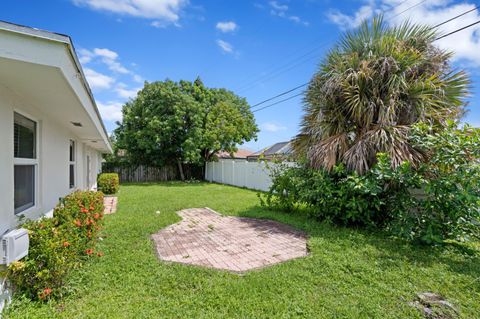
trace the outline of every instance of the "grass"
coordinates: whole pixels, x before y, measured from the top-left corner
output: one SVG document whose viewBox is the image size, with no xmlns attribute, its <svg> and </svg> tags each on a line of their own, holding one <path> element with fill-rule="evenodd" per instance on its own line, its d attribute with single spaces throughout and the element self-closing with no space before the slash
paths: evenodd
<svg viewBox="0 0 480 319">
<path fill-rule="evenodd" d="M 312 221 L 302 216 L 264 210 L 259 206 L 255 191 L 213 184 L 194 184 L 168 183 L 163 184 L 124 185 L 120 189 L 117 213 L 106 217 L 106 237 L 98 246 L 105 256 L 93 259 L 69 278 L 70 295 L 58 302 L 32 303 L 17 296 L 5 314 L 5 318 L 421 318 L 420 313 L 408 304 L 418 292 L 430 291 L 442 294 L 459 309 L 463 318 L 480 318 L 480 252 L 464 250 L 454 247 L 417 247 L 387 237 L 382 234 L 337 227 Z M 310 256 L 241 275 L 191 266 L 161 262 L 156 257 L 150 235 L 180 219 L 174 212 L 185 208 L 209 206 L 222 214 L 275 219 L 304 230 L 309 234 Z"/>
</svg>

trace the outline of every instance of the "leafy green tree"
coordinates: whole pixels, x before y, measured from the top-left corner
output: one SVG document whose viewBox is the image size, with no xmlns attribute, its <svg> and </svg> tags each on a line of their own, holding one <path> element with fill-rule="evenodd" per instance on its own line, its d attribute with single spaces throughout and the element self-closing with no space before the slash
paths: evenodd
<svg viewBox="0 0 480 319">
<path fill-rule="evenodd" d="M 456 120 L 462 116 L 469 87 L 469 78 L 464 72 L 453 70 L 449 63 L 452 54 L 439 49 L 432 44 L 437 37 L 435 30 L 429 27 L 406 23 L 396 27 L 388 27 L 381 16 L 370 23 L 366 22 L 357 30 L 345 34 L 336 47 L 329 53 L 312 79 L 306 93 L 303 119 L 301 131 L 295 142 L 296 153 L 307 158 L 311 166 L 331 170 L 336 164 L 343 163 L 350 170 L 363 174 L 377 162 L 376 154 L 382 152 L 389 154 L 393 168 L 397 167 L 404 161 L 408 161 L 415 166 L 426 160 L 426 154 L 421 149 L 415 148 L 409 140 L 409 133 L 413 124 L 423 121 L 438 129 L 445 127 L 448 120 Z"/>
<path fill-rule="evenodd" d="M 204 86 L 200 79 L 193 82 L 184 81 L 176 82 L 170 80 L 147 83 L 134 99 L 124 105 L 123 110 L 123 119 L 115 133 L 119 149 L 125 149 L 130 163 L 156 166 L 171 165 L 178 165 L 182 179 L 184 179 L 182 163 L 199 164 L 212 159 L 218 151 L 236 152 L 236 145 L 255 138 L 258 131 L 254 118 L 247 102 L 230 91 L 223 89 L 211 89 Z"/>
</svg>

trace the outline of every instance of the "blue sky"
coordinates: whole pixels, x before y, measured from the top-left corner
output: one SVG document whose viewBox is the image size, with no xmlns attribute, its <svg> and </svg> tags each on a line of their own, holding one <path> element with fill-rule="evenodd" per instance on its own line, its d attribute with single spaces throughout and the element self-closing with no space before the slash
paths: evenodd
<svg viewBox="0 0 480 319">
<path fill-rule="evenodd" d="M 115 121 L 121 119 L 121 105 L 135 94 L 144 81 L 194 79 L 199 75 L 207 86 L 225 87 L 246 98 L 252 105 L 272 96 L 308 81 L 316 69 L 317 64 L 344 30 L 355 28 L 364 19 L 383 11 L 392 25 L 407 19 L 434 25 L 476 6 L 473 1 L 427 0 L 360 0 L 342 1 L 320 0 L 276 0 L 231 0 L 227 1 L 173 0 L 2 0 L 0 19 L 29 26 L 71 35 L 108 130 L 115 129 Z M 480 74 L 480 25 L 437 42 L 439 46 L 456 52 L 454 65 L 469 72 L 473 81 L 468 113 L 464 120 L 480 127 L 480 103 L 478 98 Z M 254 114 L 261 131 L 257 142 L 249 142 L 244 147 L 254 150 L 289 139 L 297 133 L 301 115 L 301 96 Z M 480 13 L 475 11 L 442 27 L 441 32 L 451 31 L 480 19 Z"/>
</svg>

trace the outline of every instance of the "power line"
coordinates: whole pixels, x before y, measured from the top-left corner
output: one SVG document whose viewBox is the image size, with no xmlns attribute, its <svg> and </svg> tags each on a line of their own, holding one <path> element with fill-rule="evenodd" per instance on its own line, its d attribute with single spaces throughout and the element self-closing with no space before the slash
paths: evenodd
<svg viewBox="0 0 480 319">
<path fill-rule="evenodd" d="M 251 112 L 254 113 L 263 110 L 284 102 L 292 99 L 301 95 L 303 95 L 303 92 L 302 92 L 284 99 L 268 105 L 260 108 L 253 111 Z"/>
<path fill-rule="evenodd" d="M 480 23 L 480 20 L 479 20 L 475 22 L 463 27 L 446 34 L 439 37 L 434 40 L 435 41 L 437 41 L 444 38 L 454 34 L 458 32 L 462 31 L 475 25 Z"/>
<path fill-rule="evenodd" d="M 331 43 L 325 42 L 321 44 L 308 51 L 304 54 L 293 60 L 284 64 L 268 73 L 255 78 L 252 82 L 239 87 L 237 91 L 241 93 L 245 92 L 255 87 L 259 83 L 263 83 L 289 71 L 294 68 L 303 64 L 313 59 L 317 59 L 317 56 L 312 56 L 299 62 L 298 60 L 308 56 Z M 423 0 L 403 10 L 399 13 L 389 18 L 391 19 L 395 18 L 408 11 L 424 3 L 429 0 Z M 398 4 L 388 9 L 382 11 L 383 14 L 392 11 L 406 3 L 412 0 L 404 0 Z"/>
<path fill-rule="evenodd" d="M 298 89 L 307 85 L 308 85 L 308 81 L 307 83 L 302 84 L 296 87 L 281 93 L 265 100 L 258 103 L 250 107 L 253 108 L 260 105 L 270 101 L 279 97 L 285 95 Z"/>
<path fill-rule="evenodd" d="M 251 107 L 253 108 L 260 105 L 296 90 L 307 85 L 310 82 L 307 82 L 289 90 L 283 92 L 275 96 L 258 103 Z M 468 25 L 455 30 L 439 37 L 433 40 L 433 42 L 437 41 L 444 38 L 469 28 L 475 25 L 480 24 L 480 20 L 475 22 Z M 295 95 L 276 102 L 252 111 L 254 113 L 267 108 L 271 107 L 289 100 L 294 98 L 303 94 L 304 93 L 300 93 Z M 447 20 L 431 28 L 432 29 L 445 24 L 459 18 L 464 15 L 473 11 L 480 8 L 478 5 L 475 9 L 471 9 L 465 12 Z"/>
<path fill-rule="evenodd" d="M 423 0 L 411 6 L 391 17 L 390 18 L 390 19 L 394 19 L 406 12 L 418 6 L 419 6 L 429 0 Z"/>
<path fill-rule="evenodd" d="M 454 17 L 447 20 L 436 25 L 431 28 L 432 29 L 438 28 L 438 27 L 450 22 L 459 18 L 463 16 L 480 8 L 480 6 L 479 6 L 474 7 L 474 8 L 464 12 Z"/>
</svg>

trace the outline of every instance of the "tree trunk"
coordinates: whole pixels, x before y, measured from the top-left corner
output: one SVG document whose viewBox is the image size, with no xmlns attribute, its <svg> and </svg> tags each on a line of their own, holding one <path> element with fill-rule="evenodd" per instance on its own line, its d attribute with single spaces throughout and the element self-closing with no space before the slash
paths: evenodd
<svg viewBox="0 0 480 319">
<path fill-rule="evenodd" d="M 183 168 L 182 162 L 179 160 L 178 159 L 177 163 L 180 175 L 181 180 L 184 181 L 185 181 L 185 178 Z"/>
</svg>

